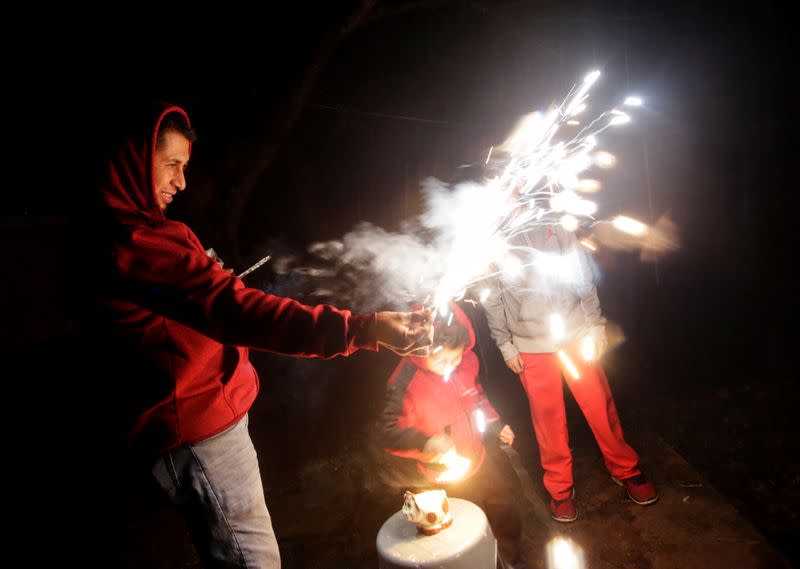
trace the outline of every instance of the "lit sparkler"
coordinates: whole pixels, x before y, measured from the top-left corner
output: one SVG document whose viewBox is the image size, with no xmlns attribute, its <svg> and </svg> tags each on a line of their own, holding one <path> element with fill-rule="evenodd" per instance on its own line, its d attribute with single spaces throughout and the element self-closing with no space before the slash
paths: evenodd
<svg viewBox="0 0 800 569">
<path fill-rule="evenodd" d="M 454 482 L 463 478 L 469 469 L 472 460 L 457 454 L 453 449 L 444 454 L 438 461 L 447 468 L 445 471 L 437 477 L 437 482 L 443 483 Z"/>
<path fill-rule="evenodd" d="M 568 231 L 576 231 L 583 225 L 596 223 L 597 203 L 580 196 L 601 190 L 601 182 L 583 174 L 592 167 L 609 168 L 616 164 L 616 157 L 598 149 L 600 135 L 607 129 L 630 122 L 631 116 L 617 107 L 577 121 L 576 115 L 587 115 L 591 109 L 589 98 L 591 87 L 600 77 L 600 71 L 593 71 L 571 90 L 562 103 L 544 112 L 536 112 L 524 117 L 505 142 L 489 150 L 485 162 L 494 175 L 485 181 L 458 185 L 453 190 L 454 198 L 448 226 L 450 242 L 442 276 L 433 295 L 433 303 L 442 315 L 446 314 L 446 304 L 466 288 L 487 277 L 502 274 L 506 280 L 524 282 L 529 268 L 540 263 L 540 255 L 532 254 L 529 263 L 520 259 L 519 247 L 511 246 L 512 239 L 538 225 L 560 225 Z M 629 97 L 622 103 L 629 108 L 641 105 L 641 98 Z M 563 130 L 570 133 L 560 140 L 558 134 Z M 433 205 L 439 196 L 428 196 Z"/>
<path fill-rule="evenodd" d="M 581 354 L 584 360 L 588 362 L 593 361 L 597 356 L 597 347 L 596 343 L 594 339 L 591 335 L 586 335 L 583 339 L 581 343 Z"/>
</svg>

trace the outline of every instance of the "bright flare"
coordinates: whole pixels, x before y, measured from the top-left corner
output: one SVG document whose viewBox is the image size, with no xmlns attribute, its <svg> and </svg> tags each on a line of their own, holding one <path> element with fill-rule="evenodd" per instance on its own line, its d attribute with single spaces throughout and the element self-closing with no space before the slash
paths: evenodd
<svg viewBox="0 0 800 569">
<path fill-rule="evenodd" d="M 594 163 L 599 167 L 605 169 L 612 168 L 616 165 L 617 161 L 616 157 L 612 154 L 608 152 L 603 151 L 597 152 L 594 156 Z"/>
<path fill-rule="evenodd" d="M 575 189 L 583 193 L 594 193 L 598 192 L 601 188 L 601 184 L 598 180 L 585 178 L 587 179 L 580 179 Z"/>
<path fill-rule="evenodd" d="M 558 341 L 562 340 L 565 336 L 565 325 L 563 319 L 560 314 L 552 314 L 549 318 L 551 336 L 554 341 Z"/>
<path fill-rule="evenodd" d="M 600 190 L 600 182 L 585 176 L 584 172 L 594 167 L 609 168 L 616 164 L 616 158 L 607 152 L 597 152 L 600 136 L 607 129 L 631 120 L 628 114 L 618 109 L 610 109 L 578 121 L 573 116 L 590 110 L 589 91 L 600 76 L 600 71 L 592 71 L 573 87 L 561 103 L 523 117 L 505 141 L 488 149 L 485 159 L 489 179 L 447 186 L 429 186 L 427 195 L 429 216 L 424 218 L 424 226 L 442 239 L 435 247 L 446 252 L 440 255 L 433 290 L 424 290 L 423 294 L 430 293 L 442 316 L 448 316 L 444 306 L 468 288 L 488 277 L 500 276 L 512 286 L 527 286 L 530 265 L 540 263 L 539 251 L 519 244 L 518 236 L 536 226 L 562 224 L 567 230 L 576 231 L 588 217 L 592 221 L 599 208 L 595 202 L 585 199 L 577 192 L 592 193 Z M 562 277 L 563 282 L 578 282 L 579 274 Z M 582 128 L 561 128 L 579 122 Z M 568 267 L 573 261 L 559 263 L 559 267 Z"/>
<path fill-rule="evenodd" d="M 613 226 L 620 231 L 635 236 L 643 236 L 647 231 L 647 225 L 632 218 L 620 215 L 615 217 L 612 221 Z"/>
<path fill-rule="evenodd" d="M 642 106 L 643 102 L 641 98 L 637 96 L 629 96 L 625 99 L 624 104 L 630 106 L 635 106 L 637 107 Z"/>
<path fill-rule="evenodd" d="M 597 356 L 597 348 L 596 343 L 591 335 L 588 335 L 583 338 L 581 345 L 581 353 L 584 360 L 588 362 L 593 361 Z"/>
<path fill-rule="evenodd" d="M 572 377 L 576 380 L 580 379 L 580 375 L 577 369 L 568 356 L 563 350 L 559 350 L 557 353 L 562 363 Z"/>
<path fill-rule="evenodd" d="M 560 220 L 560 225 L 567 231 L 573 232 L 577 230 L 579 226 L 578 220 L 574 216 L 567 214 L 562 216 Z"/>
<path fill-rule="evenodd" d="M 491 293 L 491 290 L 488 288 L 484 288 L 480 293 L 479 299 L 481 303 L 483 303 L 487 300 Z"/>
<path fill-rule="evenodd" d="M 477 409 L 474 413 L 474 417 L 475 423 L 477 429 L 479 433 L 484 433 L 486 429 L 486 420 L 485 413 L 481 409 Z"/>
<path fill-rule="evenodd" d="M 565 538 L 557 537 L 550 542 L 547 547 L 548 569 L 584 569 L 584 565 L 581 554 L 577 547 L 573 546 L 571 542 Z"/>
<path fill-rule="evenodd" d="M 623 113 L 619 113 L 611 119 L 609 124 L 614 125 L 620 125 L 629 123 L 632 119 L 628 115 Z"/>
<path fill-rule="evenodd" d="M 448 469 L 437 477 L 437 482 L 444 483 L 457 481 L 464 477 L 471 464 L 470 460 L 458 454 L 453 450 L 446 452 L 438 461 Z"/>
<path fill-rule="evenodd" d="M 454 365 L 449 364 L 445 364 L 443 378 L 445 382 L 449 382 L 451 375 L 455 369 Z"/>
</svg>

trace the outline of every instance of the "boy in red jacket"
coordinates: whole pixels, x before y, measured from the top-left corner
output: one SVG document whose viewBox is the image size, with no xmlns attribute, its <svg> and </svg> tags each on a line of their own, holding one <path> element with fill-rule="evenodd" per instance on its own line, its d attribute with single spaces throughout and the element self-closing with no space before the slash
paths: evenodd
<svg viewBox="0 0 800 569">
<path fill-rule="evenodd" d="M 378 438 L 379 444 L 384 451 L 380 466 L 383 483 L 400 490 L 444 488 L 450 496 L 467 498 L 483 508 L 498 540 L 502 558 L 513 563 L 519 558 L 520 516 L 509 475 L 502 473 L 493 453 L 487 453 L 486 443 L 513 444 L 514 434 L 509 425 L 504 425 L 477 381 L 480 362 L 472 350 L 475 343 L 475 335 L 469 319 L 459 306 L 452 303 L 448 314 L 441 316 L 434 326 L 434 343 L 428 357 L 408 356 L 403 358 L 388 381 Z"/>
</svg>

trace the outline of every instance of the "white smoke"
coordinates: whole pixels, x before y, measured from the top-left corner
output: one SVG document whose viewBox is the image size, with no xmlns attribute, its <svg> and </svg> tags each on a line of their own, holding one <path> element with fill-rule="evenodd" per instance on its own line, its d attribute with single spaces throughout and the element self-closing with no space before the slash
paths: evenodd
<svg viewBox="0 0 800 569">
<path fill-rule="evenodd" d="M 308 251 L 312 258 L 308 264 L 297 264 L 296 257 L 286 264 L 285 259 L 279 259 L 274 266 L 283 267 L 282 272 L 304 277 L 312 290 L 307 293 L 306 301 L 327 302 L 360 310 L 405 309 L 415 302 L 430 304 L 443 283 L 452 282 L 460 287 L 465 278 L 479 274 L 487 262 L 471 263 L 469 259 L 478 259 L 472 253 L 465 258 L 464 252 L 478 235 L 479 225 L 484 225 L 483 234 L 492 229 L 486 221 L 489 217 L 479 197 L 488 195 L 485 188 L 476 181 L 449 185 L 432 177 L 423 181 L 424 212 L 417 218 L 403 222 L 399 232 L 391 232 L 365 221 L 340 239 L 311 244 Z M 459 265 L 457 276 L 451 276 L 455 265 Z M 476 210 L 484 213 L 480 217 L 475 215 Z"/>
<path fill-rule="evenodd" d="M 511 246 L 512 239 L 539 225 L 560 225 L 565 231 L 578 231 L 582 225 L 592 230 L 584 247 L 595 252 L 598 243 L 612 249 L 641 248 L 643 260 L 678 247 L 675 226 L 666 218 L 654 228 L 635 220 L 628 220 L 637 230 L 633 232 L 618 224 L 596 220 L 597 204 L 575 193 L 595 193 L 603 185 L 592 177 L 591 169 L 613 167 L 616 157 L 598 150 L 598 136 L 606 130 L 630 122 L 631 116 L 616 107 L 585 121 L 575 118 L 587 107 L 590 88 L 601 74 L 597 70 L 586 75 L 581 84 L 573 87 L 561 105 L 553 105 L 546 113 L 536 112 L 524 117 L 505 142 L 490 151 L 483 166 L 485 178 L 451 185 L 432 178 L 423 181 L 424 208 L 421 215 L 402 224 L 400 232 L 391 232 L 364 222 L 339 240 L 313 244 L 309 250 L 314 260 L 287 271 L 313 288 L 305 299 L 310 302 L 327 302 L 359 310 L 406 309 L 415 302 L 443 308 L 450 299 L 458 299 L 480 281 L 499 272 L 512 279 L 523 278 L 523 271 L 536 256 L 534 251 L 520 245 Z M 610 228 L 628 234 L 618 235 L 609 232 Z"/>
</svg>

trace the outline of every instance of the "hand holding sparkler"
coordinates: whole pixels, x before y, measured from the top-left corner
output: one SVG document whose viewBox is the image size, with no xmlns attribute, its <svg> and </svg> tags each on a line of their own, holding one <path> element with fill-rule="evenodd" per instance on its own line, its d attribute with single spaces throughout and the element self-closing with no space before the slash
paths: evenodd
<svg viewBox="0 0 800 569">
<path fill-rule="evenodd" d="M 429 307 L 412 312 L 399 312 L 385 311 L 377 313 L 377 334 L 378 344 L 386 347 L 402 356 L 413 354 L 427 356 L 433 341 L 433 312 Z"/>
</svg>

